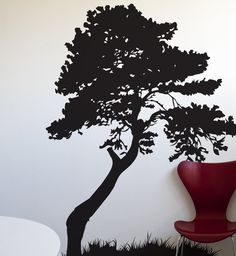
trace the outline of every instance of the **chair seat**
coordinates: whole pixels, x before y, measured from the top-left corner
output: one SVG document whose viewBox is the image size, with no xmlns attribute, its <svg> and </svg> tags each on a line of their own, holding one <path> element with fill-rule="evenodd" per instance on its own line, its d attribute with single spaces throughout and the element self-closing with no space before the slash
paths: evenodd
<svg viewBox="0 0 236 256">
<path fill-rule="evenodd" d="M 224 239 L 236 233 L 236 222 L 231 222 L 227 220 L 194 220 L 189 222 L 185 221 L 176 221 L 174 225 L 176 229 L 180 234 L 189 239 L 198 242 L 207 243 L 216 242 Z"/>
</svg>

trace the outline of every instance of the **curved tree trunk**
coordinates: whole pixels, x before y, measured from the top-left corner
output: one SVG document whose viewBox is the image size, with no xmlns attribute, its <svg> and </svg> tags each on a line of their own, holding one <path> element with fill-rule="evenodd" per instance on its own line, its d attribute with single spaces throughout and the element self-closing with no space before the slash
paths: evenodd
<svg viewBox="0 0 236 256">
<path fill-rule="evenodd" d="M 67 251 L 67 256 L 76 256 L 81 255 L 81 242 L 84 232 L 86 225 L 90 218 L 96 211 L 105 200 L 108 196 L 114 187 L 121 173 L 117 171 L 112 167 L 109 173 L 103 182 L 91 197 L 87 200 L 74 209 L 74 210 L 70 215 L 67 220 L 67 234 L 68 238 Z"/>
<path fill-rule="evenodd" d="M 75 208 L 68 218 L 66 223 L 67 227 L 67 235 L 68 239 L 67 248 L 67 256 L 78 256 L 82 255 L 81 248 L 81 240 L 82 240 L 86 225 L 90 218 L 97 210 L 106 199 L 109 195 L 113 189 L 120 175 L 133 163 L 137 156 L 138 152 L 139 142 L 142 129 L 137 132 L 133 134 L 133 140 L 129 150 L 125 156 L 121 160 L 112 149 L 113 148 L 109 148 L 108 151 L 112 159 L 112 166 L 110 171 L 105 179 L 102 183 L 90 198 Z"/>
</svg>

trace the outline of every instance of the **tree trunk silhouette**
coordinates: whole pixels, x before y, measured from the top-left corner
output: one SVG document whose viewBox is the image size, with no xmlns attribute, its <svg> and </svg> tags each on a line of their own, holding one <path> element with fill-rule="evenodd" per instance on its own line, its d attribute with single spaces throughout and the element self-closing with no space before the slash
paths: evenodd
<svg viewBox="0 0 236 256">
<path fill-rule="evenodd" d="M 108 148 L 108 152 L 112 160 L 112 166 L 110 171 L 102 183 L 90 198 L 75 208 L 69 216 L 66 223 L 67 227 L 67 239 L 68 237 L 67 246 L 67 256 L 78 256 L 82 255 L 81 246 L 81 240 L 82 240 L 86 225 L 89 220 L 109 195 L 113 189 L 120 175 L 133 163 L 137 156 L 138 152 L 140 135 L 142 131 L 142 129 L 137 132 L 133 134 L 133 139 L 129 150 L 123 158 L 119 158 L 112 148 Z"/>
</svg>

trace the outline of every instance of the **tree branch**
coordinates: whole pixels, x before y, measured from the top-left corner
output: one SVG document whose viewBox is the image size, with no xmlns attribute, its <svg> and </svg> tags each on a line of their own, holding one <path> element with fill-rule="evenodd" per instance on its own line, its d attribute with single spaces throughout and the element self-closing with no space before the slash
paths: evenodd
<svg viewBox="0 0 236 256">
<path fill-rule="evenodd" d="M 148 101 L 157 103 L 163 110 L 168 110 L 164 107 L 165 106 L 158 101 L 154 100 L 146 100 Z"/>
<path fill-rule="evenodd" d="M 176 105 L 181 108 L 182 107 L 174 97 L 169 93 L 166 94 L 171 97 L 173 105 L 173 107 L 176 107 Z"/>
<path fill-rule="evenodd" d="M 159 92 L 158 88 L 157 90 L 150 90 L 142 99 L 143 101 L 144 99 L 144 101 L 148 99 L 149 96 L 153 96 L 151 95 Z"/>
<path fill-rule="evenodd" d="M 158 115 L 163 113 L 163 111 L 161 110 L 154 112 L 146 122 L 145 120 L 145 130 L 146 130 L 151 126 L 156 123 L 156 122 L 158 118 L 159 120 Z"/>
<path fill-rule="evenodd" d="M 107 150 L 113 162 L 113 163 L 119 161 L 120 159 L 118 155 L 116 154 L 112 148 L 113 147 L 109 147 Z"/>
</svg>

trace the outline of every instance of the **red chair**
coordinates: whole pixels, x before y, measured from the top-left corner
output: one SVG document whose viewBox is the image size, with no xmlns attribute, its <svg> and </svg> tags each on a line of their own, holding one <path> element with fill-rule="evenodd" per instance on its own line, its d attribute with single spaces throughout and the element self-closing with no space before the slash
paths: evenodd
<svg viewBox="0 0 236 256">
<path fill-rule="evenodd" d="M 181 255 L 183 255 L 184 238 L 197 242 L 208 243 L 215 242 L 231 237 L 233 245 L 234 256 L 236 256 L 233 233 L 236 233 L 236 222 L 229 221 L 226 216 L 226 212 L 229 201 L 236 187 L 236 161 L 220 163 L 202 163 L 187 161 L 183 161 L 178 166 L 177 171 L 180 178 L 185 186 L 191 197 L 195 207 L 196 215 L 193 221 L 176 221 L 174 225 L 180 236 L 177 243 L 176 252 L 176 256 L 177 256 L 182 242 Z"/>
</svg>

